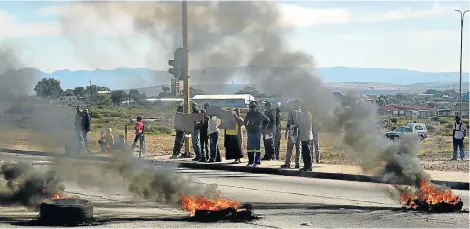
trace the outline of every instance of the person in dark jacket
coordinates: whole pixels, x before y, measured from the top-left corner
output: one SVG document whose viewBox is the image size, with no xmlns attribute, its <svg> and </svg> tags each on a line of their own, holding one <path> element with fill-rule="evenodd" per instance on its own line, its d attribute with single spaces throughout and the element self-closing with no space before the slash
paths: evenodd
<svg viewBox="0 0 470 229">
<path fill-rule="evenodd" d="M 75 117 L 74 124 L 75 136 L 79 144 L 82 140 L 83 142 L 82 131 L 82 115 L 83 117 L 82 111 L 79 104 L 78 106 L 77 104 Z"/>
<path fill-rule="evenodd" d="M 200 150 L 200 134 L 201 122 L 196 122 L 194 126 L 194 130 L 192 134 L 191 135 L 192 141 L 192 145 L 195 155 L 195 159 L 194 157 L 193 161 L 198 161 L 202 159 L 202 156 Z M 192 106 L 192 113 L 200 113 L 198 105 L 195 103 L 193 103 Z"/>
<path fill-rule="evenodd" d="M 276 119 L 276 125 L 275 144 L 275 156 L 276 160 L 279 160 L 280 158 L 280 151 L 281 133 L 281 111 L 280 107 L 276 107 L 275 111 Z"/>
<path fill-rule="evenodd" d="M 274 156 L 275 151 L 274 138 L 276 134 L 276 118 L 274 110 L 273 111 L 271 102 L 267 101 L 265 104 L 265 109 L 266 109 L 264 114 L 269 120 L 268 126 L 267 126 L 263 132 L 264 145 L 265 149 L 265 154 L 263 160 L 271 160 L 275 159 L 275 154 Z"/>
<path fill-rule="evenodd" d="M 203 121 L 201 122 L 200 129 L 200 133 L 201 153 L 201 160 L 200 158 L 199 162 L 206 162 L 210 159 L 208 145 L 209 140 L 208 133 L 208 124 L 209 118 L 206 114 L 205 116 L 206 111 L 207 110 L 203 109 L 201 111 L 204 115 Z"/>
<path fill-rule="evenodd" d="M 249 109 L 249 111 L 246 116 L 244 120 L 244 124 L 247 131 L 247 147 L 248 157 L 249 161 L 247 166 L 255 166 L 260 165 L 261 161 L 261 129 L 265 128 L 269 122 L 269 119 L 262 113 L 257 109 L 257 105 L 255 103 L 251 103 Z"/>
<path fill-rule="evenodd" d="M 181 149 L 184 144 L 185 140 L 185 132 L 181 130 L 176 130 L 175 140 L 174 141 L 173 154 L 170 159 L 177 159 L 180 157 L 181 153 Z M 179 106 L 177 109 L 176 113 L 183 113 L 183 106 Z"/>
<path fill-rule="evenodd" d="M 83 111 L 82 120 L 82 126 L 81 133 L 84 143 L 85 151 L 86 149 L 89 153 L 90 151 L 88 147 L 88 136 L 87 138 L 88 133 L 91 129 L 91 117 L 88 109 L 86 109 Z"/>
</svg>

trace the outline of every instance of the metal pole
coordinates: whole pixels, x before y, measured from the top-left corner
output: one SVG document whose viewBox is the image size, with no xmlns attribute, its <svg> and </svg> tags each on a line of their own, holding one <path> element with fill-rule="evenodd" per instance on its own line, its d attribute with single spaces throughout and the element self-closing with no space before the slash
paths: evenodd
<svg viewBox="0 0 470 229">
<path fill-rule="evenodd" d="M 461 31 L 460 50 L 460 70 L 459 91 L 459 96 L 458 100 L 459 104 L 459 115 L 462 116 L 462 61 L 463 43 L 463 29 L 464 19 L 465 13 L 469 11 L 470 10 L 467 10 L 463 12 L 459 10 L 454 10 L 460 13 L 461 19 Z"/>
<path fill-rule="evenodd" d="M 184 97 L 185 109 L 185 113 L 189 114 L 190 112 L 190 105 L 189 84 L 189 58 L 188 37 L 188 29 L 187 8 L 187 1 L 185 0 L 182 3 L 182 25 L 183 47 L 186 60 L 184 64 Z M 189 141 L 185 141 L 185 154 L 189 156 L 190 150 L 190 148 Z"/>
</svg>

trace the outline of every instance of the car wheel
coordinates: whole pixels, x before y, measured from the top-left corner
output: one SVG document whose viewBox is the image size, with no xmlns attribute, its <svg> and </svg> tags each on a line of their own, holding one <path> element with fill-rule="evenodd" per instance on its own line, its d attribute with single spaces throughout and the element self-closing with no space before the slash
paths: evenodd
<svg viewBox="0 0 470 229">
<path fill-rule="evenodd" d="M 391 138 L 392 141 L 396 141 L 400 138 L 395 136 Z"/>
<path fill-rule="evenodd" d="M 422 135 L 419 136 L 420 141 L 424 141 L 425 137 Z"/>
<path fill-rule="evenodd" d="M 93 206 L 91 202 L 87 200 L 81 199 L 69 199 L 47 200 L 40 205 L 39 219 L 43 222 L 49 225 L 73 225 L 84 222 L 90 222 L 93 218 Z"/>
</svg>

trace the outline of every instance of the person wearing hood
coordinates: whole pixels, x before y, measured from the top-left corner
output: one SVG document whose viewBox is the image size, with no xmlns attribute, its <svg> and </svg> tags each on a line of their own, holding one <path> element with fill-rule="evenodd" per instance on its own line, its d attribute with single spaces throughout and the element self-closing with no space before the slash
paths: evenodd
<svg viewBox="0 0 470 229">
<path fill-rule="evenodd" d="M 185 138 L 185 132 L 182 130 L 176 130 L 175 138 L 174 140 L 173 153 L 170 159 L 177 159 L 180 157 L 181 153 L 181 149 L 184 144 Z M 176 112 L 179 113 L 183 113 L 183 106 L 179 105 Z"/>
<path fill-rule="evenodd" d="M 79 142 L 83 141 L 83 138 L 81 133 L 82 129 L 82 115 L 83 117 L 82 111 L 80 105 L 77 105 L 76 108 L 76 112 L 74 122 L 74 128 L 76 136 L 76 138 L 78 141 Z"/>
<path fill-rule="evenodd" d="M 274 156 L 275 151 L 274 138 L 276 134 L 276 118 L 274 110 L 272 108 L 272 103 L 268 101 L 265 104 L 265 110 L 264 114 L 269 120 L 268 126 L 267 126 L 263 132 L 264 145 L 265 149 L 265 154 L 263 160 L 274 160 L 275 158 L 275 154 Z"/>
<path fill-rule="evenodd" d="M 246 116 L 244 120 L 244 124 L 247 131 L 247 149 L 248 157 L 249 161 L 247 166 L 256 166 L 261 164 L 261 130 L 265 128 L 269 122 L 269 118 L 258 110 L 256 103 L 251 103 L 249 107 L 249 111 Z"/>
</svg>

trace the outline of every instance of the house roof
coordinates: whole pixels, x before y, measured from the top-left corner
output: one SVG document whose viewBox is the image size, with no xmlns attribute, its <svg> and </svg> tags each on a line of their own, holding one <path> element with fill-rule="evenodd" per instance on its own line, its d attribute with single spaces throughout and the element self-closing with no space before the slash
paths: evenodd
<svg viewBox="0 0 470 229">
<path fill-rule="evenodd" d="M 379 107 L 379 110 L 383 111 L 387 111 L 398 110 L 396 107 L 392 106 L 383 106 Z"/>
<path fill-rule="evenodd" d="M 250 94 L 220 94 L 218 95 L 196 95 L 191 99 L 194 100 L 216 100 L 233 99 L 239 99 L 250 100 L 254 100 L 254 97 Z"/>
</svg>

